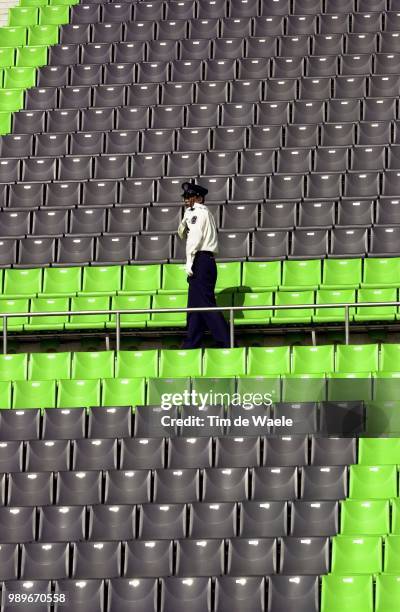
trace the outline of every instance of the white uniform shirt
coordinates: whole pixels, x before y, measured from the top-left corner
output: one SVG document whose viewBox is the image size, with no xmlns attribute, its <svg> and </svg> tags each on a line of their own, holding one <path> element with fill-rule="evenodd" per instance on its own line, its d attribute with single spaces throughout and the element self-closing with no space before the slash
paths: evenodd
<svg viewBox="0 0 400 612">
<path fill-rule="evenodd" d="M 186 235 L 186 272 L 190 277 L 192 274 L 192 266 L 195 254 L 199 251 L 210 251 L 214 253 L 218 253 L 218 246 L 216 224 L 213 216 L 205 204 L 195 203 L 192 207 L 186 209 L 183 219 L 178 228 L 178 235 L 182 240 Z"/>
</svg>

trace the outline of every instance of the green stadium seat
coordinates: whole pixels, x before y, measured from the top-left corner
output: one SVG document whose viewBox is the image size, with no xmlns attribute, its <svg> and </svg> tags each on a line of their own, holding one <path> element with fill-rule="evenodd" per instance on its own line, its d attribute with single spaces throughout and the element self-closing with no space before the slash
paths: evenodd
<svg viewBox="0 0 400 612">
<path fill-rule="evenodd" d="M 111 307 L 113 310 L 134 309 L 149 309 L 151 306 L 151 295 L 118 295 L 111 298 Z M 124 314 L 120 315 L 120 328 L 144 328 L 151 317 L 149 313 L 130 314 Z M 110 322 L 106 323 L 107 328 L 116 329 L 116 315 L 111 315 Z"/>
<path fill-rule="evenodd" d="M 28 380 L 44 380 L 67 379 L 71 377 L 71 353 L 67 352 L 60 352 L 58 353 L 32 353 L 30 356 L 28 366 Z"/>
<path fill-rule="evenodd" d="M 38 45 L 53 45 L 58 43 L 59 35 L 59 29 L 58 25 L 33 25 L 28 27 L 28 44 L 33 46 Z"/>
<path fill-rule="evenodd" d="M 47 6 L 48 3 L 47 0 L 20 0 L 19 5 L 19 6 L 30 7 L 35 7 L 39 8 L 43 6 Z"/>
<path fill-rule="evenodd" d="M 378 536 L 357 536 L 337 535 L 332 542 L 332 565 L 331 569 L 332 573 L 341 574 L 368 574 L 377 573 L 382 571 L 382 538 Z"/>
<path fill-rule="evenodd" d="M 204 350 L 203 363 L 203 375 L 206 377 L 227 377 L 244 375 L 246 371 L 246 355 L 245 348 L 218 349 L 212 348 L 208 348 Z"/>
<path fill-rule="evenodd" d="M 336 349 L 336 358 L 335 371 L 341 373 L 367 373 L 378 370 L 378 345 L 374 344 L 358 345 L 338 345 Z"/>
<path fill-rule="evenodd" d="M 39 293 L 39 297 L 75 296 L 81 289 L 81 280 L 82 268 L 78 267 L 61 267 L 59 268 L 45 268 L 43 275 L 43 292 Z"/>
<path fill-rule="evenodd" d="M 158 313 L 153 313 L 152 311 L 150 320 L 147 324 L 148 327 L 182 327 L 186 326 L 186 312 Z M 187 304 L 187 297 L 183 294 L 161 294 L 153 296 L 153 302 L 152 307 L 153 309 L 164 308 L 186 308 Z"/>
<path fill-rule="evenodd" d="M 275 311 L 270 323 L 278 324 L 295 323 L 310 323 L 314 312 L 313 308 L 305 308 L 301 309 L 284 309 Z M 294 292 L 292 291 L 278 291 L 275 295 L 275 305 L 291 305 L 314 304 L 314 291 L 308 291 Z"/>
<path fill-rule="evenodd" d="M 241 262 L 237 261 L 238 262 L 218 262 L 217 267 L 217 280 L 215 289 L 216 293 L 220 293 L 222 291 L 226 291 L 233 293 L 239 290 L 241 285 Z"/>
<path fill-rule="evenodd" d="M 190 392 L 191 386 L 189 377 L 183 377 L 181 378 L 149 378 L 147 385 L 147 404 L 152 405 L 161 405 L 166 401 L 170 402 L 174 405 L 181 405 L 176 396 L 172 402 L 172 396 L 179 393 L 182 397 L 182 405 L 187 402 L 184 401 L 184 396 L 185 392 Z"/>
<path fill-rule="evenodd" d="M 33 87 L 36 83 L 36 68 L 32 67 L 15 66 L 4 69 L 4 87 L 9 89 L 28 88 Z"/>
<path fill-rule="evenodd" d="M 49 3 L 49 5 L 66 5 L 70 6 L 74 5 L 79 4 L 79 0 L 50 0 Z"/>
<path fill-rule="evenodd" d="M 110 378 L 114 377 L 114 365 L 115 355 L 114 351 L 99 351 L 87 352 L 81 351 L 72 353 L 72 379 L 87 379 Z"/>
<path fill-rule="evenodd" d="M 336 372 L 327 375 L 327 399 L 330 401 L 368 401 L 372 399 L 372 377 L 370 373 L 363 372 L 357 373 Z"/>
<path fill-rule="evenodd" d="M 318 373 L 312 374 L 288 374 L 282 377 L 282 402 L 309 402 L 324 401 L 326 398 L 326 382 L 325 377 Z"/>
<path fill-rule="evenodd" d="M 322 282 L 323 288 L 330 289 L 355 289 L 359 287 L 362 279 L 362 259 L 325 259 L 323 266 L 323 278 Z"/>
<path fill-rule="evenodd" d="M 63 380 L 58 381 L 57 407 L 68 408 L 98 406 L 100 405 L 100 379 L 89 379 L 81 380 L 77 379 L 71 380 Z"/>
<path fill-rule="evenodd" d="M 393 258 L 366 258 L 364 261 L 364 268 L 363 279 L 361 286 L 366 288 L 393 287 L 399 287 L 400 269 L 400 258 L 395 257 Z"/>
<path fill-rule="evenodd" d="M 379 364 L 379 372 L 390 372 L 399 370 L 400 358 L 400 344 L 390 343 L 382 343 L 381 346 Z"/>
<path fill-rule="evenodd" d="M 0 111 L 8 111 L 12 112 L 20 110 L 23 108 L 24 100 L 24 94 L 23 89 L 0 89 Z"/>
<path fill-rule="evenodd" d="M 396 535 L 400 535 L 400 497 L 396 497 L 396 498 L 392 500 L 392 520 L 391 533 L 395 534 Z"/>
<path fill-rule="evenodd" d="M 272 291 L 276 291 L 281 283 L 281 261 L 271 261 L 265 262 L 261 261 L 259 262 L 243 262 L 242 285 L 241 290 L 246 292 L 251 291 L 257 292 Z"/>
<path fill-rule="evenodd" d="M 395 465 L 374 465 L 369 466 L 361 465 L 354 465 L 350 466 L 350 497 L 360 499 L 378 499 L 394 497 L 397 495 L 397 470 Z"/>
<path fill-rule="evenodd" d="M 348 303 L 355 302 L 356 299 L 355 290 L 351 289 L 321 289 L 316 292 L 316 304 L 327 304 Z M 316 308 L 312 321 L 317 323 L 338 322 L 345 320 L 345 307 L 334 307 L 330 308 Z M 349 319 L 352 320 L 356 308 L 349 308 Z"/>
<path fill-rule="evenodd" d="M 400 438 L 360 438 L 359 443 L 359 450 L 358 463 L 361 465 L 373 465 L 400 464 Z"/>
<path fill-rule="evenodd" d="M 27 368 L 27 354 L 22 353 L 18 354 L 6 354 L 0 355 L 0 381 L 7 381 L 26 380 Z"/>
<path fill-rule="evenodd" d="M 367 307 L 357 307 L 354 317 L 355 321 L 365 321 L 372 320 L 376 321 L 381 320 L 393 321 L 396 317 L 397 306 L 383 306 Z M 397 289 L 386 288 L 382 289 L 360 289 L 357 293 L 357 302 L 393 302 L 397 301 Z"/>
<path fill-rule="evenodd" d="M 345 576 L 329 574 L 322 577 L 321 606 L 321 612 L 359 612 L 373 612 L 373 585 L 372 576 L 368 575 L 351 575 Z"/>
<path fill-rule="evenodd" d="M 389 501 L 385 499 L 367 499 L 363 500 L 353 499 L 346 499 L 341 502 L 341 511 L 340 534 L 347 536 L 355 536 L 359 535 L 366 536 L 378 536 L 387 534 L 390 530 L 390 524 Z"/>
<path fill-rule="evenodd" d="M 198 376 L 202 376 L 202 353 L 201 349 L 195 349 L 191 350 L 161 350 L 160 357 L 160 376 L 164 378 L 179 377 Z"/>
<path fill-rule="evenodd" d="M 1 48 L 0 46 L 0 67 L 3 68 L 10 67 L 14 65 L 15 63 L 15 52 L 14 48 L 8 47 Z"/>
<path fill-rule="evenodd" d="M 25 297 L 33 297 L 41 291 L 42 285 L 42 268 L 33 268 L 31 269 L 6 269 L 4 275 L 4 297 L 10 298 Z"/>
<path fill-rule="evenodd" d="M 385 538 L 384 557 L 384 572 L 395 574 L 400 574 L 400 535 L 389 535 Z"/>
<path fill-rule="evenodd" d="M 234 316 L 235 324 L 239 325 L 254 324 L 268 324 L 272 315 L 272 311 L 265 309 L 261 310 L 256 310 L 252 311 L 248 310 L 242 310 L 235 311 Z M 264 292 L 262 293 L 235 293 L 233 304 L 235 306 L 252 306 L 273 305 L 273 292 Z"/>
<path fill-rule="evenodd" d="M 158 351 L 153 349 L 149 350 L 141 351 L 120 351 L 116 353 L 115 376 L 119 378 L 156 377 L 158 376 Z"/>
<path fill-rule="evenodd" d="M 10 112 L 8 112 L 0 111 L 0 135 L 2 135 L 7 134 L 11 132 L 11 120 L 12 116 Z"/>
<path fill-rule="evenodd" d="M 38 23 L 42 25 L 47 25 L 51 24 L 60 25 L 69 23 L 69 5 L 52 5 L 39 8 L 39 19 Z"/>
<path fill-rule="evenodd" d="M 321 260 L 287 260 L 282 263 L 283 268 L 282 275 L 282 283 L 279 289 L 293 291 L 300 291 L 310 289 L 317 289 L 321 283 Z"/>
<path fill-rule="evenodd" d="M 0 329 L 3 330 L 3 314 L 29 312 L 29 299 L 0 299 Z M 24 325 L 28 323 L 28 316 L 24 317 L 9 317 L 7 320 L 7 331 L 22 331 Z"/>
<path fill-rule="evenodd" d="M 56 381 L 42 380 L 16 381 L 13 385 L 13 408 L 17 409 L 30 408 L 50 408 L 55 406 L 56 390 Z"/>
<path fill-rule="evenodd" d="M 259 399 L 255 400 L 259 402 L 263 401 L 267 405 L 281 401 L 281 382 L 279 377 L 255 376 L 246 376 L 237 378 L 237 392 L 244 401 L 245 396 L 249 397 L 250 395 L 254 397 L 258 394 L 264 396 L 264 400 Z"/>
<path fill-rule="evenodd" d="M 233 395 L 235 393 L 236 383 L 235 377 L 221 378 L 223 377 L 207 377 L 192 377 L 192 389 L 201 397 L 206 404 L 220 405 L 222 404 L 227 405 L 231 404 Z"/>
<path fill-rule="evenodd" d="M 0 381 L 0 409 L 7 409 L 11 408 L 11 393 L 12 385 L 11 381 Z"/>
<path fill-rule="evenodd" d="M 104 328 L 109 319 L 109 314 L 92 314 L 90 315 L 70 315 L 70 321 L 65 325 L 66 329 L 79 329 Z M 71 311 L 100 310 L 105 310 L 109 309 L 109 304 L 110 300 L 108 296 L 91 296 L 93 297 L 80 296 L 80 297 L 71 297 Z"/>
<path fill-rule="evenodd" d="M 187 273 L 183 264 L 164 264 L 162 267 L 162 283 L 161 288 L 158 293 L 177 294 L 181 293 L 186 294 L 188 290 Z"/>
<path fill-rule="evenodd" d="M 39 13 L 37 7 L 24 7 L 19 6 L 15 7 L 11 7 L 8 14 L 9 16 L 9 26 L 30 26 L 34 25 L 38 23 L 38 19 Z"/>
<path fill-rule="evenodd" d="M 102 406 L 126 406 L 126 405 L 134 407 L 138 405 L 145 405 L 145 378 L 105 378 L 102 382 Z"/>
<path fill-rule="evenodd" d="M 400 403 L 398 394 L 396 400 L 390 401 L 375 400 L 366 403 L 366 434 L 376 436 L 394 434 L 400 437 Z M 377 382 L 381 379 L 375 379 L 374 383 L 375 395 L 377 391 Z M 386 388 L 384 386 L 385 393 L 387 393 Z M 398 388 L 398 384 L 396 384 L 396 388 Z"/>
<path fill-rule="evenodd" d="M 145 265 L 135 265 L 127 265 L 123 266 L 122 288 L 120 292 L 122 294 L 138 294 L 142 293 L 149 294 L 155 294 L 161 285 L 161 265 L 157 264 Z"/>
<path fill-rule="evenodd" d="M 27 39 L 27 28 L 22 26 L 15 27 L 0 27 L 0 47 L 9 47 L 13 48 L 22 46 L 26 45 Z"/>
<path fill-rule="evenodd" d="M 400 576 L 398 571 L 397 575 L 381 574 L 376 577 L 376 593 L 375 612 L 397 612 L 399 608 L 400 594 Z"/>
<path fill-rule="evenodd" d="M 320 346 L 293 346 L 292 353 L 292 374 L 319 374 L 323 376 L 327 373 L 334 371 L 334 349 L 333 345 L 324 345 Z"/>
<path fill-rule="evenodd" d="M 116 294 L 121 288 L 121 266 L 85 266 L 83 269 L 83 274 L 82 291 L 77 294 L 79 295 L 97 295 Z"/>
<path fill-rule="evenodd" d="M 400 396 L 400 372 L 378 372 L 374 378 L 374 394 L 373 399 L 382 402 L 396 401 Z"/>
<path fill-rule="evenodd" d="M 68 321 L 68 314 L 64 315 L 30 317 L 29 316 L 29 321 L 24 327 L 25 331 L 46 330 L 63 330 L 65 325 Z M 65 297 L 59 298 L 35 298 L 31 300 L 30 309 L 30 313 L 41 312 L 59 312 L 63 311 L 68 312 L 69 308 L 69 298 Z"/>
<path fill-rule="evenodd" d="M 27 66 L 36 67 L 46 65 L 48 60 L 47 55 L 47 46 L 26 46 L 17 49 L 15 66 Z"/>
<path fill-rule="evenodd" d="M 251 376 L 271 376 L 273 377 L 283 375 L 290 373 L 290 346 L 277 346 L 275 347 L 249 347 L 248 351 L 247 370 L 247 374 Z"/>
</svg>

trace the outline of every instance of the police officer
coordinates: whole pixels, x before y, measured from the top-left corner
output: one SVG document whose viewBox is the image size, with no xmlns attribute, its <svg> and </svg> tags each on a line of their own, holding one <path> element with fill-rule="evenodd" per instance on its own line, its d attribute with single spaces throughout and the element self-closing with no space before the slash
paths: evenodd
<svg viewBox="0 0 400 612">
<path fill-rule="evenodd" d="M 217 233 L 214 217 L 204 203 L 204 199 L 208 192 L 206 188 L 186 181 L 182 186 L 183 191 L 182 195 L 186 209 L 183 219 L 178 228 L 178 234 L 181 239 L 186 239 L 186 270 L 189 285 L 188 298 L 188 307 L 216 307 L 216 301 L 214 292 L 217 278 L 217 268 L 214 256 L 218 252 Z M 210 331 L 219 347 L 230 347 L 230 342 L 228 326 L 221 312 L 188 312 L 187 323 L 187 337 L 182 348 L 196 348 L 200 346 L 206 329 Z"/>
</svg>

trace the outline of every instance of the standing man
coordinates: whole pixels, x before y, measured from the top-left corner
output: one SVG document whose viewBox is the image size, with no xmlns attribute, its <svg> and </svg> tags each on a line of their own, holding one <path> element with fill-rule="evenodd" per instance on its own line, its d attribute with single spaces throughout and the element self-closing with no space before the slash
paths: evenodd
<svg viewBox="0 0 400 612">
<path fill-rule="evenodd" d="M 214 255 L 218 252 L 217 232 L 214 218 L 212 214 L 204 203 L 204 199 L 208 192 L 206 188 L 185 181 L 182 185 L 183 192 L 182 196 L 186 209 L 183 219 L 178 228 L 178 235 L 182 239 L 186 238 L 186 270 L 189 286 L 187 307 L 216 307 L 216 301 L 214 292 L 217 278 L 217 268 Z M 221 312 L 188 312 L 187 321 L 187 335 L 183 348 L 198 348 L 201 344 L 205 331 L 209 329 L 219 348 L 228 348 L 230 344 L 229 331 L 228 326 Z"/>
</svg>

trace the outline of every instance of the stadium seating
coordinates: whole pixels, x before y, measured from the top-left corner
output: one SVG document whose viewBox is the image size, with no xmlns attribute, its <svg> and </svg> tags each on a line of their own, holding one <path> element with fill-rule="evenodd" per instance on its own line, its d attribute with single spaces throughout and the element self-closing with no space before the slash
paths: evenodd
<svg viewBox="0 0 400 612">
<path fill-rule="evenodd" d="M 185 252 L 175 233 L 181 217 L 180 184 L 193 176 L 209 189 L 208 200 L 219 234 L 217 303 L 238 306 L 234 325 L 276 326 L 343 323 L 345 302 L 351 323 L 393 325 L 400 319 L 399 299 L 400 79 L 400 3 L 396 0 L 138 0 L 123 3 L 68 0 L 22 0 L 10 9 L 8 25 L 0 30 L 0 314 L 8 314 L 7 331 L 29 334 L 113 330 L 118 318 L 101 310 L 140 310 L 120 315 L 120 326 L 134 330 L 167 328 L 171 336 L 186 324 L 184 313 L 140 313 L 144 309 L 186 306 Z M 253 346 L 228 349 L 171 350 L 158 342 L 147 350 L 24 352 L 25 348 L 0 356 L 0 609 L 7 611 L 18 605 L 39 611 L 174 612 L 191 608 L 194 612 L 395 612 L 400 602 L 400 490 L 399 345 L 396 337 L 364 337 L 355 344 L 305 344 L 299 334 L 294 345 Z M 257 311 L 240 311 L 249 304 L 263 307 Z M 272 311 L 274 305 L 303 307 Z M 259 426 L 253 418 L 272 421 Z"/>
<path fill-rule="evenodd" d="M 345 316 L 344 308 L 334 304 L 351 303 L 397 302 L 398 298 L 399 278 L 399 258 L 376 258 L 363 261 L 359 259 L 321 260 L 289 260 L 282 262 L 222 262 L 218 263 L 217 302 L 218 306 L 255 306 L 309 304 L 314 308 L 273 311 L 266 309 L 235 312 L 235 322 L 239 325 L 253 324 L 322 323 L 343 321 Z M 187 278 L 181 264 L 147 264 L 149 265 L 75 266 L 64 268 L 13 268 L 3 270 L 1 278 L 3 291 L 0 303 L 0 312 L 60 312 L 71 310 L 177 308 L 186 307 Z M 60 315 L 54 316 L 9 318 L 7 324 L 10 331 L 66 330 L 84 328 L 111 329 L 116 327 L 116 315 Z M 120 315 L 121 327 L 132 328 L 157 327 L 182 327 L 185 323 L 184 313 L 139 313 Z M 373 321 L 396 321 L 400 316 L 398 306 L 360 306 L 349 309 L 349 319 L 354 322 Z M 332 304 L 332 308 L 318 308 L 319 304 Z"/>
</svg>

